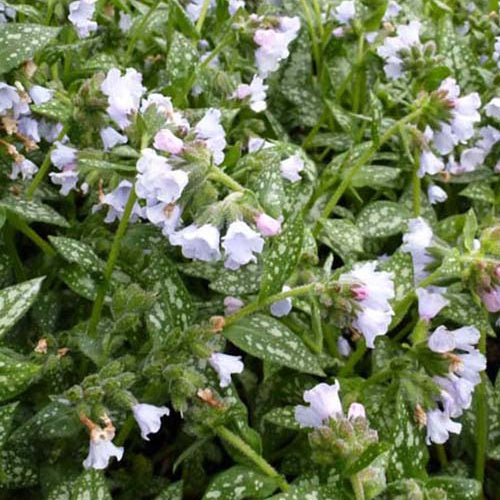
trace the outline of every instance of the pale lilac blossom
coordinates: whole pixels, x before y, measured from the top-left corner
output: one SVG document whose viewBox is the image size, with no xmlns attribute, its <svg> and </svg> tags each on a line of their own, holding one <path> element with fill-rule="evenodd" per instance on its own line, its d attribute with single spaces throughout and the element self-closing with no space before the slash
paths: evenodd
<svg viewBox="0 0 500 500">
<path fill-rule="evenodd" d="M 128 140 L 127 136 L 121 134 L 111 127 L 108 126 L 100 130 L 100 135 L 105 151 L 109 151 L 119 144 L 126 144 Z"/>
<path fill-rule="evenodd" d="M 320 383 L 311 389 L 304 392 L 303 398 L 305 402 L 309 403 L 309 406 L 299 405 L 295 406 L 295 418 L 301 427 L 310 427 L 317 428 L 325 425 L 330 418 L 337 418 L 343 415 L 342 405 L 339 396 L 340 385 L 337 380 L 332 386 L 325 383 Z"/>
<path fill-rule="evenodd" d="M 212 108 L 207 111 L 202 119 L 198 123 L 195 128 L 196 137 L 204 142 L 206 146 L 211 152 L 213 156 L 214 163 L 218 165 L 224 161 L 224 149 L 226 146 L 225 132 L 220 122 L 221 116 L 220 110 Z"/>
<path fill-rule="evenodd" d="M 417 288 L 416 293 L 418 300 L 418 310 L 420 318 L 428 321 L 436 316 L 443 308 L 449 304 L 449 301 L 443 296 L 443 292 L 447 289 L 439 287 L 429 287 L 427 288 Z"/>
<path fill-rule="evenodd" d="M 35 105 L 40 105 L 49 101 L 52 99 L 54 93 L 54 89 L 50 89 L 38 85 L 34 85 L 30 88 L 29 93 L 30 97 Z"/>
<path fill-rule="evenodd" d="M 227 269 L 237 270 L 238 268 L 251 262 L 256 262 L 256 257 L 254 253 L 259 254 L 263 251 L 264 241 L 260 235 L 249 227 L 244 221 L 235 221 L 230 224 L 226 234 L 223 238 L 222 246 L 225 251 L 226 259 L 224 265 Z"/>
<path fill-rule="evenodd" d="M 446 192 L 440 186 L 434 185 L 430 185 L 427 191 L 427 193 L 429 201 L 432 205 L 442 203 L 447 200 L 448 196 Z"/>
<path fill-rule="evenodd" d="M 297 182 L 301 180 L 301 176 L 299 174 L 304 168 L 304 162 L 298 154 L 295 154 L 290 157 L 280 162 L 280 168 L 282 177 L 288 180 L 293 183 Z"/>
<path fill-rule="evenodd" d="M 291 312 L 292 308 L 292 301 L 291 297 L 288 297 L 271 304 L 270 309 L 271 314 L 276 317 L 282 317 L 287 315 Z M 292 289 L 288 285 L 284 285 L 281 292 L 286 292 Z"/>
<path fill-rule="evenodd" d="M 234 374 L 243 373 L 244 365 L 241 360 L 241 356 L 234 356 L 221 353 L 213 353 L 208 361 L 212 367 L 218 374 L 220 382 L 220 387 L 223 388 L 228 387 L 231 383 L 231 375 Z"/>
<path fill-rule="evenodd" d="M 69 13 L 68 18 L 75 28 L 79 38 L 84 38 L 89 36 L 91 32 L 96 31 L 98 26 L 96 22 L 92 20 L 95 10 L 95 4 L 97 0 L 79 0 L 69 3 Z"/>
<path fill-rule="evenodd" d="M 225 297 L 223 302 L 224 304 L 224 313 L 227 317 L 228 316 L 236 312 L 244 306 L 244 302 L 236 297 L 228 296 L 226 297 Z"/>
<path fill-rule="evenodd" d="M 276 219 L 262 212 L 255 216 L 255 222 L 257 228 L 263 236 L 275 236 L 281 232 L 281 228 L 282 218 Z"/>
<path fill-rule="evenodd" d="M 177 137 L 168 129 L 161 129 L 155 134 L 153 146 L 157 149 L 163 151 L 176 155 L 180 154 L 184 148 L 184 144 L 183 140 Z"/>
<path fill-rule="evenodd" d="M 334 16 L 337 21 L 342 24 L 349 24 L 351 20 L 355 17 L 356 13 L 355 6 L 355 2 L 352 0 L 343 0 L 340 4 L 335 10 Z"/>
<path fill-rule="evenodd" d="M 175 246 L 181 246 L 183 256 L 187 258 L 209 262 L 218 260 L 220 257 L 220 251 L 219 247 L 220 235 L 219 230 L 214 226 L 210 224 L 206 224 L 200 227 L 195 224 L 192 224 L 183 229 L 170 235 L 169 239 L 171 244 Z"/>
<path fill-rule="evenodd" d="M 232 97 L 242 100 L 249 97 L 250 107 L 254 112 L 258 113 L 263 111 L 267 108 L 266 99 L 266 93 L 268 86 L 264 84 L 264 80 L 255 74 L 250 84 L 239 84 Z"/>
<path fill-rule="evenodd" d="M 161 424 L 161 417 L 169 415 L 170 411 L 166 406 L 159 407 L 152 405 L 143 403 L 139 403 L 132 406 L 133 415 L 139 426 L 141 431 L 141 435 L 144 440 L 149 441 L 148 435 L 156 433 L 160 430 Z"/>
<path fill-rule="evenodd" d="M 403 236 L 403 241 L 402 250 L 411 254 L 413 263 L 414 275 L 414 281 L 417 284 L 428 275 L 425 267 L 434 260 L 426 249 L 431 245 L 433 234 L 432 229 L 424 219 L 420 217 L 418 218 L 410 219 L 409 223 L 408 230 Z"/>
<path fill-rule="evenodd" d="M 38 167 L 30 160 L 26 158 L 22 157 L 17 161 L 13 162 L 11 174 L 9 176 L 10 179 L 15 180 L 20 174 L 23 180 L 30 179 L 37 173 Z"/>
</svg>

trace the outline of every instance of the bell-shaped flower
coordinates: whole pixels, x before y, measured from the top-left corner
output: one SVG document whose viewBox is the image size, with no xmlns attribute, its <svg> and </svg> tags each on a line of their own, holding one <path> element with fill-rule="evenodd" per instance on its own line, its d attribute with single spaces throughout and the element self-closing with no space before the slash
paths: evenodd
<svg viewBox="0 0 500 500">
<path fill-rule="evenodd" d="M 39 130 L 38 121 L 33 118 L 29 116 L 24 116 L 18 119 L 17 124 L 18 130 L 21 135 L 30 139 L 36 143 L 40 142 L 40 135 Z"/>
<path fill-rule="evenodd" d="M 280 168 L 282 177 L 294 183 L 301 180 L 301 176 L 299 174 L 304 168 L 304 162 L 298 154 L 295 154 L 290 157 L 280 162 Z"/>
<path fill-rule="evenodd" d="M 224 313 L 227 317 L 228 316 L 236 312 L 244 306 L 244 302 L 236 297 L 228 296 L 226 297 L 225 297 L 223 302 L 224 304 Z"/>
<path fill-rule="evenodd" d="M 480 292 L 480 296 L 483 303 L 488 311 L 492 313 L 500 312 L 500 286 L 496 286 L 491 288 L 485 289 Z"/>
<path fill-rule="evenodd" d="M 111 127 L 108 126 L 100 130 L 100 136 L 103 143 L 104 149 L 106 151 L 113 149 L 116 145 L 121 144 L 126 144 L 128 140 L 127 136 L 121 134 Z"/>
<path fill-rule="evenodd" d="M 301 427 L 312 427 L 316 428 L 322 426 L 331 418 L 337 418 L 343 415 L 342 407 L 339 395 L 340 386 L 337 380 L 332 386 L 325 383 L 320 383 L 311 389 L 304 392 L 303 398 L 305 402 L 309 403 L 309 406 L 297 405 L 295 408 L 295 418 Z"/>
<path fill-rule="evenodd" d="M 440 187 L 436 185 L 430 185 L 427 191 L 428 198 L 430 203 L 434 205 L 434 204 L 443 203 L 448 197 L 447 193 Z"/>
<path fill-rule="evenodd" d="M 67 168 L 60 172 L 54 173 L 56 172 L 49 173 L 49 176 L 53 184 L 61 186 L 60 195 L 67 196 L 71 190 L 76 189 L 77 184 L 78 180 L 78 173 L 72 168 Z"/>
<path fill-rule="evenodd" d="M 9 85 L 3 82 L 0 82 L 0 114 L 4 114 L 7 110 L 11 109 L 20 102 L 20 97 L 15 87 Z"/>
<path fill-rule="evenodd" d="M 348 416 L 347 414 L 348 419 L 352 421 L 358 418 L 366 419 L 366 413 L 364 405 L 363 405 L 359 403 L 352 403 L 349 408 L 348 411 Z"/>
<path fill-rule="evenodd" d="M 121 129 L 125 128 L 131 123 L 129 117 L 133 113 L 138 111 L 142 95 L 147 90 L 142 85 L 142 75 L 132 68 L 127 68 L 125 73 L 122 77 L 120 70 L 116 68 L 112 68 L 108 72 L 105 79 L 101 85 L 101 90 L 108 98 L 108 105 L 107 112 L 111 119 L 114 120 Z"/>
<path fill-rule="evenodd" d="M 54 90 L 41 86 L 37 85 L 33 85 L 29 90 L 29 94 L 32 100 L 35 105 L 40 105 L 49 101 L 53 98 Z"/>
<path fill-rule="evenodd" d="M 23 180 L 30 179 L 38 172 L 38 167 L 30 160 L 21 156 L 20 158 L 13 162 L 11 174 L 9 176 L 10 179 L 16 179 L 20 174 Z"/>
<path fill-rule="evenodd" d="M 496 97 L 492 99 L 486 104 L 485 109 L 486 116 L 491 117 L 496 119 L 500 119 L 500 97 Z"/>
<path fill-rule="evenodd" d="M 234 356 L 221 353 L 213 353 L 209 359 L 209 362 L 212 367 L 218 374 L 221 388 L 228 387 L 231 383 L 231 374 L 240 373 L 244 370 L 244 365 L 241 360 L 241 356 Z"/>
<path fill-rule="evenodd" d="M 461 424 L 451 420 L 450 415 L 446 412 L 437 408 L 427 412 L 427 429 L 426 442 L 429 446 L 431 443 L 442 444 L 448 440 L 450 433 L 460 434 L 462 426 Z"/>
<path fill-rule="evenodd" d="M 500 131 L 494 127 L 488 125 L 479 129 L 479 134 L 481 138 L 476 142 L 476 147 L 480 148 L 484 152 L 485 156 L 490 153 L 494 145 L 500 141 Z"/>
<path fill-rule="evenodd" d="M 101 470 L 107 467 L 111 458 L 114 457 L 119 461 L 122 459 L 124 451 L 124 447 L 118 447 L 111 442 L 115 435 L 115 430 L 112 425 L 108 425 L 104 429 L 96 425 L 90 430 L 90 441 L 89 454 L 83 463 L 84 469 L 92 468 L 97 470 Z"/>
<path fill-rule="evenodd" d="M 149 441 L 148 435 L 158 432 L 161 426 L 161 417 L 169 415 L 170 411 L 166 406 L 159 407 L 152 405 L 143 403 L 139 403 L 132 406 L 133 415 L 139 426 L 141 431 L 141 435 L 144 440 Z"/>
<path fill-rule="evenodd" d="M 471 406 L 473 392 L 475 384 L 464 378 L 451 373 L 444 377 L 440 376 L 433 377 L 433 381 L 440 387 L 441 391 L 440 397 L 445 411 L 453 418 L 459 417 L 463 412 Z"/>
<path fill-rule="evenodd" d="M 449 304 L 449 301 L 441 294 L 446 290 L 438 287 L 429 287 L 427 288 L 417 288 L 416 292 L 418 299 L 418 311 L 420 318 L 428 321 L 436 316 L 443 308 Z"/>
<path fill-rule="evenodd" d="M 213 156 L 214 163 L 218 165 L 224 161 L 224 153 L 223 151 L 226 146 L 225 132 L 224 129 L 220 123 L 221 113 L 218 109 L 210 108 L 205 114 L 195 127 L 195 131 L 196 137 L 204 142 L 206 146 L 211 152 Z"/>
<path fill-rule="evenodd" d="M 254 231 L 243 221 L 236 221 L 231 223 L 225 236 L 223 237 L 222 246 L 226 253 L 225 267 L 234 270 L 238 269 L 240 266 L 245 265 L 250 262 L 257 262 L 254 253 L 261 253 L 264 245 L 264 241 L 260 235 Z"/>
<path fill-rule="evenodd" d="M 267 107 L 266 100 L 266 93 L 268 86 L 264 84 L 264 80 L 255 74 L 250 84 L 239 84 L 232 98 L 243 99 L 249 97 L 250 107 L 256 113 L 264 111 Z"/>
<path fill-rule="evenodd" d="M 55 147 L 50 154 L 51 161 L 53 165 L 62 170 L 69 165 L 74 165 L 77 160 L 77 155 L 76 157 L 77 150 L 74 148 L 65 145 L 60 142 L 56 142 Z"/>
<path fill-rule="evenodd" d="M 220 234 L 218 229 L 209 223 L 199 227 L 195 223 L 179 231 L 174 233 L 169 236 L 169 240 L 172 245 L 181 246 L 183 256 L 190 259 L 200 260 L 206 262 L 215 261 L 220 258 L 220 252 L 219 248 Z"/>
<path fill-rule="evenodd" d="M 154 225 L 160 227 L 162 230 L 163 235 L 168 236 L 174 233 L 181 221 L 181 208 L 177 205 L 161 202 L 149 201 L 143 209 L 142 215 Z"/>
<path fill-rule="evenodd" d="M 118 25 L 122 33 L 128 33 L 133 24 L 133 21 L 132 17 L 128 14 L 122 11 L 120 11 L 119 16 L 119 23 Z"/>
<path fill-rule="evenodd" d="M 92 32 L 97 30 L 97 23 L 91 20 L 94 14 L 96 0 L 79 0 L 69 3 L 69 12 L 68 18 L 75 28 L 80 39 L 81 38 L 85 38 Z"/>
<path fill-rule="evenodd" d="M 419 166 L 418 175 L 421 179 L 425 174 L 434 175 L 444 170 L 445 166 L 444 162 L 439 158 L 429 149 L 426 149 L 421 152 Z"/>
<path fill-rule="evenodd" d="M 105 205 L 109 206 L 108 212 L 104 220 L 107 223 L 113 223 L 118 218 L 120 220 L 123 214 L 132 189 L 132 183 L 127 180 L 122 180 L 116 188 L 111 192 L 102 197 L 100 205 Z M 136 202 L 133 207 L 131 218 L 131 221 L 137 220 L 141 215 L 142 211 L 138 203 Z M 101 207 L 98 205 L 97 210 Z"/>
<path fill-rule="evenodd" d="M 414 273 L 414 280 L 417 285 L 428 274 L 425 268 L 433 259 L 426 249 L 431 245 L 433 234 L 432 229 L 424 219 L 419 217 L 419 218 L 410 219 L 409 223 L 408 230 L 403 236 L 403 244 L 401 248 L 405 252 L 410 253 L 412 257 Z"/>
<path fill-rule="evenodd" d="M 355 2 L 351 0 L 343 0 L 337 7 L 334 12 L 334 16 L 337 21 L 342 24 L 349 24 L 351 20 L 355 17 L 356 13 L 355 6 Z"/>
</svg>

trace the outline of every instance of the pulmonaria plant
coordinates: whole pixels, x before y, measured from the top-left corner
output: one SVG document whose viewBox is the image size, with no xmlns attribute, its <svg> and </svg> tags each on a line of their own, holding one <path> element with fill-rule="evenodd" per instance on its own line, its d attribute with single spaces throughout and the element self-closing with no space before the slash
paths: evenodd
<svg viewBox="0 0 500 500">
<path fill-rule="evenodd" d="M 498 79 L 500 24 L 496 2 L 327 1 L 159 0 L 0 1 L 0 489 L 6 498 L 268 498 L 384 500 L 414 498 L 448 500 L 494 498 L 498 489 L 500 383 L 497 358 L 500 303 L 500 240 L 499 185 L 500 95 L 495 86 Z"/>
</svg>

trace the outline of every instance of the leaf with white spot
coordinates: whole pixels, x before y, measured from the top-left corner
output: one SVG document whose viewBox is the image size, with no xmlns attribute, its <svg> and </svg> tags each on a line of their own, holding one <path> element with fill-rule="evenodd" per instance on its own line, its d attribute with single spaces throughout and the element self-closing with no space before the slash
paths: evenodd
<svg viewBox="0 0 500 500">
<path fill-rule="evenodd" d="M 470 199 L 479 201 L 489 204 L 495 204 L 495 194 L 493 190 L 490 185 L 484 182 L 475 182 L 469 184 L 466 188 L 462 190 L 459 194 Z"/>
<path fill-rule="evenodd" d="M 51 120 L 65 124 L 69 121 L 72 116 L 73 112 L 73 108 L 71 103 L 67 101 L 62 101 L 54 97 L 47 102 L 37 105 L 31 105 L 31 110 L 38 115 L 42 116 Z"/>
<path fill-rule="evenodd" d="M 191 296 L 187 290 L 173 262 L 159 252 L 152 255 L 150 264 L 144 273 L 144 279 L 147 291 L 156 294 L 157 298 L 152 307 L 146 314 L 147 329 L 152 337 L 160 339 L 175 328 L 185 329 L 194 319 L 195 311 Z"/>
<path fill-rule="evenodd" d="M 69 262 L 79 264 L 81 267 L 90 272 L 96 272 L 104 268 L 104 261 L 98 257 L 90 246 L 80 241 L 71 238 L 63 237 L 49 236 L 50 241 L 61 255 L 65 259 Z"/>
<path fill-rule="evenodd" d="M 34 54 L 40 50 L 59 34 L 60 28 L 50 27 L 36 24 L 22 23 L 5 23 L 0 25 L 0 74 L 7 72 L 34 56 Z"/>
<path fill-rule="evenodd" d="M 72 488 L 72 493 L 71 500 L 111 500 L 112 498 L 106 483 L 103 471 L 99 471 L 92 469 L 88 469 L 79 476 L 75 481 Z"/>
<path fill-rule="evenodd" d="M 377 201 L 367 205 L 359 214 L 356 223 L 358 227 L 365 237 L 378 238 L 383 238 L 403 232 L 405 230 L 407 222 L 411 215 L 407 208 L 398 203 L 387 201 Z"/>
<path fill-rule="evenodd" d="M 426 466 L 428 461 L 429 455 L 427 448 L 424 441 L 424 432 L 418 429 L 412 416 L 403 398 L 398 397 L 396 403 L 394 425 L 390 441 L 392 445 L 392 449 L 389 455 L 389 465 L 387 473 L 391 481 L 404 478 L 413 478 L 426 479 Z"/>
<path fill-rule="evenodd" d="M 31 306 L 35 300 L 40 290 L 41 285 L 44 278 L 37 278 L 0 290 L 0 337 L 2 337 L 26 312 Z"/>
<path fill-rule="evenodd" d="M 80 157 L 79 155 L 78 162 L 78 168 L 79 172 L 85 174 L 91 171 L 102 171 L 102 174 L 106 173 L 119 172 L 135 172 L 136 168 L 135 164 L 131 165 L 126 163 L 109 162 L 101 159 Z"/>
<path fill-rule="evenodd" d="M 259 297 L 263 298 L 281 291 L 283 286 L 290 275 L 294 270 L 301 253 L 304 236 L 304 225 L 302 217 L 299 215 L 285 225 L 282 232 L 268 243 L 268 247 L 263 254 L 264 267 L 262 276 L 261 289 Z"/>
<path fill-rule="evenodd" d="M 160 494 L 155 497 L 155 500 L 183 500 L 183 480 L 171 484 L 164 489 Z"/>
<path fill-rule="evenodd" d="M 267 214 L 276 218 L 282 215 L 283 206 L 287 200 L 279 167 L 279 156 L 275 152 L 275 163 L 266 163 L 266 166 L 259 175 L 254 184 L 254 190 L 261 205 Z M 256 155 L 260 155 L 257 151 Z"/>
<path fill-rule="evenodd" d="M 265 421 L 280 427 L 282 427 L 293 430 L 297 430 L 300 429 L 300 426 L 295 418 L 295 406 L 285 406 L 287 407 L 275 408 L 267 413 L 264 417 Z"/>
<path fill-rule="evenodd" d="M 203 500 L 240 500 L 251 497 L 254 498 L 266 498 L 276 490 L 278 486 L 277 480 L 247 467 L 238 465 L 224 471 L 217 475 L 208 488 L 203 497 Z"/>
<path fill-rule="evenodd" d="M 396 188 L 400 183 L 398 182 L 401 175 L 401 169 L 376 165 L 367 165 L 355 174 L 351 182 L 352 187 L 359 187 L 382 188 Z"/>
<path fill-rule="evenodd" d="M 350 221 L 345 219 L 324 219 L 320 221 L 322 228 L 319 237 L 320 241 L 329 247 L 341 257 L 344 262 L 353 260 L 358 255 L 363 252 L 363 235 L 356 225 Z"/>
<path fill-rule="evenodd" d="M 75 293 L 91 301 L 95 300 L 97 294 L 98 286 L 95 280 L 90 274 L 77 264 L 69 264 L 60 269 L 58 274 L 60 279 Z"/>
<path fill-rule="evenodd" d="M 438 477 L 433 477 L 427 481 L 426 486 L 428 488 L 441 488 L 446 492 L 450 500 L 477 500 L 481 498 L 482 488 L 481 484 L 478 480 L 461 477 L 445 476 L 436 476 Z"/>
<path fill-rule="evenodd" d="M 245 352 L 264 360 L 294 369 L 301 372 L 320 375 L 324 374 L 316 357 L 306 348 L 301 339 L 279 321 L 277 319 L 259 314 L 250 317 L 246 317 L 224 329 L 223 333 L 225 337 Z"/>
<path fill-rule="evenodd" d="M 41 367 L 32 363 L 27 362 L 20 358 L 14 357 L 4 352 L 0 352 L 0 402 L 8 400 L 23 392 L 35 379 Z"/>
<path fill-rule="evenodd" d="M 0 450 L 0 489 L 7 488 L 5 489 L 26 488 L 36 485 L 38 482 L 38 467 L 36 466 L 34 461 L 24 456 L 19 455 L 17 452 L 11 449 Z"/>
<path fill-rule="evenodd" d="M 259 292 L 262 273 L 260 264 L 255 263 L 251 263 L 235 271 L 226 269 L 221 269 L 221 270 L 210 284 L 210 288 L 215 291 L 225 295 L 244 295 Z"/>
<path fill-rule="evenodd" d="M 57 213 L 53 208 L 38 201 L 22 199 L 23 198 L 9 197 L 0 200 L 0 206 L 11 212 L 28 222 L 41 222 L 62 227 L 69 227 L 69 224 L 64 217 Z"/>
<path fill-rule="evenodd" d="M 191 40 L 188 39 L 176 30 L 173 34 L 168 52 L 166 64 L 168 81 L 171 87 L 175 87 L 182 88 L 187 82 L 191 81 L 193 74 L 196 70 L 196 66 L 199 61 L 199 55 Z"/>
<path fill-rule="evenodd" d="M 18 404 L 18 401 L 10 404 L 6 405 L 0 407 L 0 449 L 3 447 L 9 435 L 11 427 L 14 414 Z"/>
</svg>

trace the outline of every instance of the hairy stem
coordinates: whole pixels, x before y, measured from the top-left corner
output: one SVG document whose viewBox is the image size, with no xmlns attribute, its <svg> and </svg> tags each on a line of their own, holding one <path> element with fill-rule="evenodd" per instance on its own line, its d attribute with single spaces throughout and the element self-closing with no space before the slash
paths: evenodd
<svg viewBox="0 0 500 500">
<path fill-rule="evenodd" d="M 209 175 L 210 179 L 218 182 L 224 185 L 233 191 L 240 192 L 244 192 L 245 188 L 222 170 L 214 164 L 211 168 L 211 171 Z"/>
<path fill-rule="evenodd" d="M 270 477 L 277 479 L 279 486 L 282 491 L 288 491 L 289 486 L 285 478 L 278 473 L 263 457 L 258 454 L 244 441 L 238 436 L 224 426 L 216 427 L 216 433 L 219 437 L 227 442 L 237 449 L 249 459 L 265 474 Z"/>
<path fill-rule="evenodd" d="M 365 500 L 365 497 L 363 485 L 361 480 L 359 476 L 359 474 L 354 474 L 356 475 L 351 476 L 350 480 L 355 495 L 355 499 L 358 500 Z"/>
<path fill-rule="evenodd" d="M 198 33 L 201 33 L 208 11 L 210 4 L 210 0 L 204 0 L 200 14 L 196 23 L 196 24 L 195 28 Z"/>
<path fill-rule="evenodd" d="M 40 236 L 24 221 L 17 216 L 13 214 L 9 214 L 8 219 L 10 223 L 13 227 L 21 232 L 36 244 L 47 256 L 52 257 L 56 256 L 56 252 L 51 245 Z"/>
</svg>

